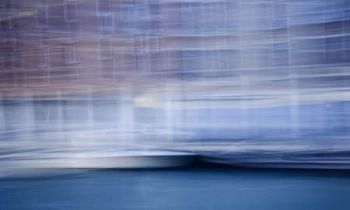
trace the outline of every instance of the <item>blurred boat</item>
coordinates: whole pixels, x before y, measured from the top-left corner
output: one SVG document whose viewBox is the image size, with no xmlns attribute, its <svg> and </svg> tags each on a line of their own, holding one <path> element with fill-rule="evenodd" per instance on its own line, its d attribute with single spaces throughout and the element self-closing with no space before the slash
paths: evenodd
<svg viewBox="0 0 350 210">
<path fill-rule="evenodd" d="M 157 168 L 180 167 L 189 165 L 193 162 L 195 155 L 191 153 L 182 152 L 164 151 L 125 151 L 112 154 L 105 153 L 97 154 L 80 154 L 74 153 L 71 157 L 67 157 L 51 161 L 52 164 L 47 164 L 47 166 L 52 166 L 58 168 L 79 168 L 102 169 L 109 169 L 113 168 L 118 169 L 125 169 L 130 168 L 134 169 L 143 168 Z M 43 166 L 46 166 L 45 161 L 44 159 Z"/>
</svg>

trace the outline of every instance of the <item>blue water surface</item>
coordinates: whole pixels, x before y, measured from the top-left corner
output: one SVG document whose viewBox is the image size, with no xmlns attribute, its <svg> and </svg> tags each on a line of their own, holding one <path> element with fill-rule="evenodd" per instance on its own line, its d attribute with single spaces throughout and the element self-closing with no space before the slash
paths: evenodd
<svg viewBox="0 0 350 210">
<path fill-rule="evenodd" d="M 0 179 L 0 210 L 24 209 L 29 210 L 63 210 L 72 209 L 76 210 L 133 209 L 172 210 L 178 209 L 185 210 L 224 210 L 228 209 L 261 210 L 338 210 L 350 210 L 350 172 L 281 170 L 222 168 L 185 168 L 181 169 L 153 170 L 125 170 L 91 171 L 70 175 L 50 177 L 11 179 Z"/>
</svg>

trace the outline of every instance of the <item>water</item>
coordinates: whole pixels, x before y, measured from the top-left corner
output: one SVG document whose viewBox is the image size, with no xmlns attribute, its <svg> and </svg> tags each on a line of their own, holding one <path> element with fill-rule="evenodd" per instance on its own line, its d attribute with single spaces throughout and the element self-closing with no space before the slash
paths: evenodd
<svg viewBox="0 0 350 210">
<path fill-rule="evenodd" d="M 0 210 L 25 209 L 29 210 L 66 209 L 84 210 L 122 209 L 137 209 L 170 210 L 178 209 L 185 210 L 213 210 L 220 209 L 269 210 L 273 209 L 288 210 L 310 210 L 314 209 L 321 210 L 350 210 L 350 172 L 290 170 L 281 170 L 222 168 L 184 168 L 186 169 L 152 170 L 126 170 L 92 171 L 81 173 L 61 176 L 20 179 L 0 179 Z"/>
</svg>

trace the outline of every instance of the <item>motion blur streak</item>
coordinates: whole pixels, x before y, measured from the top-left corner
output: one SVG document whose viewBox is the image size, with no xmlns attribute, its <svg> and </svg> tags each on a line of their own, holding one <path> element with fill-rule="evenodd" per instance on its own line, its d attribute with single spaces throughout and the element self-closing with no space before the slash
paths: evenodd
<svg viewBox="0 0 350 210">
<path fill-rule="evenodd" d="M 350 131 L 350 1 L 346 0 L 196 0 L 147 0 L 143 1 L 125 0 L 5 0 L 0 3 L 0 53 L 0 132 L 0 164 L 15 166 L 25 160 L 27 166 L 38 157 L 62 157 L 84 151 L 89 155 L 99 152 L 153 149 L 166 149 L 196 152 L 208 156 L 208 160 L 230 163 L 246 161 L 251 162 L 303 162 L 313 164 L 329 160 L 343 167 L 349 167 Z"/>
</svg>

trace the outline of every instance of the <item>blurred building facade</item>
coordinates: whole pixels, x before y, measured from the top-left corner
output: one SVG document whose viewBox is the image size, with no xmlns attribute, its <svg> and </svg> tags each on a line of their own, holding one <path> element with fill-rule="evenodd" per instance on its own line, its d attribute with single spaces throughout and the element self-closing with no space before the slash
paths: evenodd
<svg viewBox="0 0 350 210">
<path fill-rule="evenodd" d="M 254 137 L 263 135 L 270 137 L 298 138 L 306 134 L 322 136 L 325 131 L 347 137 L 350 124 L 349 110 L 350 86 L 349 74 L 350 52 L 350 2 L 345 0 L 317 0 L 301 1 L 289 0 L 275 1 L 271 0 L 237 1 L 215 0 L 196 1 L 188 0 L 93 0 L 89 1 L 71 0 L 9 0 L 1 3 L 0 89 L 2 98 L 1 129 L 5 131 L 50 127 L 60 131 L 68 124 L 79 130 L 82 126 L 88 130 L 106 127 L 129 133 L 158 128 L 157 132 L 172 136 L 177 132 L 186 134 L 188 138 Z"/>
</svg>

